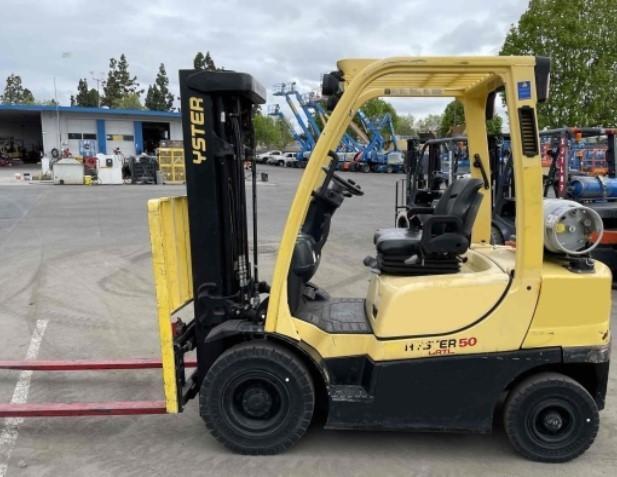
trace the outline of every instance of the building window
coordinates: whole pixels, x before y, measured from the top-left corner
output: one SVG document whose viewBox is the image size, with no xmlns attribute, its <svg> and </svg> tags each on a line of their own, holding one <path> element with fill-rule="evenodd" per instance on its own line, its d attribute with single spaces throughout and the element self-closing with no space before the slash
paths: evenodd
<svg viewBox="0 0 617 477">
<path fill-rule="evenodd" d="M 93 133 L 68 133 L 68 139 L 71 140 L 83 140 L 81 139 L 88 140 L 96 140 L 97 136 Z"/>
<path fill-rule="evenodd" d="M 108 134 L 106 137 L 107 141 L 122 141 L 133 142 L 134 140 L 134 136 L 132 135 L 112 134 Z"/>
</svg>

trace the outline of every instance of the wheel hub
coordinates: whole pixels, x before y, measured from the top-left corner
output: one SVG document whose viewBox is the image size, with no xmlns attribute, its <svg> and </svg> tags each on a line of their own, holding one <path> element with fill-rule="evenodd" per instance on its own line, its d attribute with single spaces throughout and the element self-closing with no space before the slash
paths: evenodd
<svg viewBox="0 0 617 477">
<path fill-rule="evenodd" d="M 548 430 L 552 432 L 557 432 L 561 430 L 564 424 L 562 416 L 558 413 L 553 411 L 546 414 L 543 419 L 543 424 L 546 428 Z"/>
<path fill-rule="evenodd" d="M 245 391 L 242 400 L 242 406 L 247 415 L 257 418 L 265 416 L 272 409 L 272 398 L 268 392 L 262 388 L 256 387 L 251 387 Z"/>
</svg>

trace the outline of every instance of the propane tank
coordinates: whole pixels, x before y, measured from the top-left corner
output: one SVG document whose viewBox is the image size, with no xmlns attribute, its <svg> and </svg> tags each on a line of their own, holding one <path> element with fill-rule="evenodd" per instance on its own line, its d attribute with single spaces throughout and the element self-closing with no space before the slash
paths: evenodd
<svg viewBox="0 0 617 477">
<path fill-rule="evenodd" d="M 576 199 L 592 199 L 613 198 L 617 198 L 617 178 L 600 177 L 578 176 L 573 178 L 572 178 L 568 185 L 568 190 L 572 197 Z"/>
<path fill-rule="evenodd" d="M 582 255 L 588 253 L 596 247 L 602 238 L 604 228 L 602 220 L 598 213 L 592 209 L 573 201 L 558 199 L 544 199 L 544 245 L 547 250 L 556 253 L 571 255 Z"/>
</svg>

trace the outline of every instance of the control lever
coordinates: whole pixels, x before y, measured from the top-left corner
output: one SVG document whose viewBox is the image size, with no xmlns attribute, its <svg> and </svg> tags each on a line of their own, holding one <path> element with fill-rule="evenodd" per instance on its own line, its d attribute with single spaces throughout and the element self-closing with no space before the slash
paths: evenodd
<svg viewBox="0 0 617 477">
<path fill-rule="evenodd" d="M 479 154 L 475 153 L 474 158 L 473 166 L 480 169 L 480 170 L 484 184 L 484 189 L 488 190 L 490 186 L 487 174 Z"/>
</svg>

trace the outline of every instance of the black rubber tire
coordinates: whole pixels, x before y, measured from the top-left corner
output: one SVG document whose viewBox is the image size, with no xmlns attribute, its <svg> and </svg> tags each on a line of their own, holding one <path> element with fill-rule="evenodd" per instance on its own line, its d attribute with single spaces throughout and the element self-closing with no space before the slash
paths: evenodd
<svg viewBox="0 0 617 477">
<path fill-rule="evenodd" d="M 277 163 L 278 166 L 281 167 L 285 165 L 285 162 L 283 160 L 279 160 Z"/>
<path fill-rule="evenodd" d="M 315 404 L 315 392 L 310 374 L 302 362 L 289 351 L 275 344 L 264 341 L 253 341 L 237 345 L 223 352 L 206 374 L 200 389 L 200 413 L 212 435 L 230 450 L 246 455 L 270 455 L 284 452 L 295 444 L 303 435 L 311 422 Z M 248 409 L 256 391 L 262 401 L 258 405 L 270 406 L 267 411 Z M 250 415 L 252 411 L 273 414 L 268 420 Z M 268 397 L 264 405 L 264 394 Z"/>
<path fill-rule="evenodd" d="M 584 453 L 592 444 L 598 431 L 599 423 L 599 415 L 596 403 L 587 390 L 579 383 L 565 375 L 547 372 L 535 375 L 518 384 L 509 394 L 504 410 L 504 427 L 511 444 L 517 452 L 530 460 L 555 463 L 569 461 Z M 560 429 L 548 429 L 550 420 Z M 557 425 L 554 419 L 557 415 Z"/>
</svg>

